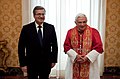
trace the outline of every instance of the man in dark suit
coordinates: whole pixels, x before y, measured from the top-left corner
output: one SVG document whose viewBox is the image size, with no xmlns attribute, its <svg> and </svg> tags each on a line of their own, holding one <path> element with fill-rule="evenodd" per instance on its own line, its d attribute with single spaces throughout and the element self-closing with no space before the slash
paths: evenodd
<svg viewBox="0 0 120 79">
<path fill-rule="evenodd" d="M 57 39 L 55 30 L 54 26 L 45 22 L 44 23 L 45 17 L 45 12 L 46 12 L 44 8 L 45 7 L 40 6 L 36 6 L 33 10 L 33 14 L 35 21 L 26 25 L 24 25 L 21 31 L 21 32 L 18 45 L 18 53 L 20 65 L 20 66 L 23 70 L 26 66 L 27 68 L 28 79 L 49 79 L 49 75 L 52 67 L 53 68 L 55 65 L 56 62 L 57 64 L 57 58 L 58 50 Z M 42 36 L 38 36 L 41 34 L 38 34 L 39 32 L 40 29 L 42 32 Z"/>
</svg>

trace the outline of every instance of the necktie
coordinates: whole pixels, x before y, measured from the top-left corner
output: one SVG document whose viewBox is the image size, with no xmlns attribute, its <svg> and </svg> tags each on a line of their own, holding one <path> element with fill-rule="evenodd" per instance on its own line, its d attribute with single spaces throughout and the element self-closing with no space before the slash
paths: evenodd
<svg viewBox="0 0 120 79">
<path fill-rule="evenodd" d="M 42 47 L 42 35 L 41 26 L 38 26 L 39 30 L 38 31 L 38 37 L 41 45 Z"/>
</svg>

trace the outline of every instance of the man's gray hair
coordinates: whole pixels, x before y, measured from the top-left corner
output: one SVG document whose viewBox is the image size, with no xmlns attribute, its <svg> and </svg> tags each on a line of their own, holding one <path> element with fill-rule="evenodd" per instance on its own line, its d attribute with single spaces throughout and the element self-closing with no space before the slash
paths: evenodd
<svg viewBox="0 0 120 79">
<path fill-rule="evenodd" d="M 78 13 L 75 18 L 75 22 L 79 17 L 85 17 L 87 19 L 86 15 L 82 13 Z"/>
</svg>

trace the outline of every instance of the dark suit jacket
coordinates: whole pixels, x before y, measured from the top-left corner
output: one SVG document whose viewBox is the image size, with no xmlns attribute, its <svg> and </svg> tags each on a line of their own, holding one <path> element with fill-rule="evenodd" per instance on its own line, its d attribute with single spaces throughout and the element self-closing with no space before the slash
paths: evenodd
<svg viewBox="0 0 120 79">
<path fill-rule="evenodd" d="M 56 63 L 57 61 L 58 48 L 56 35 L 55 31 L 54 26 L 45 22 L 43 24 L 43 46 L 41 47 L 38 37 L 37 30 L 35 24 L 35 22 L 33 22 L 24 26 L 23 27 L 21 31 L 21 32 L 18 45 L 18 52 L 20 65 L 21 67 L 24 66 L 37 65 L 41 65 L 39 66 L 43 65 L 44 66 L 49 64 L 47 63 Z"/>
</svg>

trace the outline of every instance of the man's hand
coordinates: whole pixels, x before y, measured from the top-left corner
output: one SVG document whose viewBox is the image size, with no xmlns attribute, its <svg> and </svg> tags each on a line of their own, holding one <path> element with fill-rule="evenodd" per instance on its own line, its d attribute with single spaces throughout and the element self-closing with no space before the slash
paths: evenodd
<svg viewBox="0 0 120 79">
<path fill-rule="evenodd" d="M 89 61 L 89 60 L 86 56 L 78 55 L 77 54 L 75 61 L 75 62 L 79 63 L 83 63 L 87 61 Z"/>
<path fill-rule="evenodd" d="M 79 55 L 77 55 L 75 61 L 75 62 L 79 63 L 83 63 L 84 61 L 83 56 Z"/>
<path fill-rule="evenodd" d="M 52 63 L 51 66 L 52 69 L 56 64 L 57 63 Z"/>
<path fill-rule="evenodd" d="M 87 61 L 91 62 L 90 61 L 86 56 L 83 58 L 85 62 Z"/>
<path fill-rule="evenodd" d="M 27 72 L 27 66 L 23 66 L 25 67 L 21 67 L 21 68 L 23 72 Z"/>
</svg>

